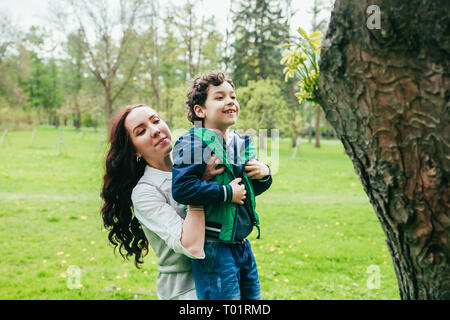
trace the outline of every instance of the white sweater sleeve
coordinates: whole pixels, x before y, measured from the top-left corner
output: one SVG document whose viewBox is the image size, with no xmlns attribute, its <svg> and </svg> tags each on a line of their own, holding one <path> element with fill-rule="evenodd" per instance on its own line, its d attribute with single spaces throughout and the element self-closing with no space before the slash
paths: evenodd
<svg viewBox="0 0 450 320">
<path fill-rule="evenodd" d="M 168 247 L 172 249 L 177 253 L 182 254 L 190 258 L 197 259 L 205 258 L 192 255 L 181 243 L 181 234 L 184 220 L 178 215 L 175 209 L 169 204 L 165 198 L 155 187 L 148 185 L 138 185 L 133 191 L 132 196 L 133 208 L 136 218 L 147 228 L 156 234 L 166 243 Z"/>
</svg>

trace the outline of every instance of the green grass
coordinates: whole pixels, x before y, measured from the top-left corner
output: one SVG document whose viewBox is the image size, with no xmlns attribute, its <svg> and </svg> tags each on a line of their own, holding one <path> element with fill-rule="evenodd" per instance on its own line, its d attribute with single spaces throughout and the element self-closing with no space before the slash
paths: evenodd
<svg viewBox="0 0 450 320">
<path fill-rule="evenodd" d="M 157 268 L 155 255 L 151 252 L 146 258 L 142 269 L 136 269 L 131 261 L 125 261 L 118 255 L 114 255 L 102 225 L 99 209 L 102 203 L 99 196 L 102 182 L 104 156 L 106 149 L 104 130 L 98 133 L 88 130 L 83 133 L 66 128 L 63 134 L 63 146 L 59 147 L 60 131 L 49 127 L 40 127 L 31 146 L 32 131 L 10 132 L 0 148 L 0 240 L 1 251 L 0 266 L 0 299 L 156 299 L 156 285 Z M 323 141 L 321 149 L 302 141 L 294 160 L 289 140 L 281 140 L 279 170 L 274 176 L 272 188 L 256 199 L 261 222 L 261 239 L 256 239 L 256 229 L 249 237 L 257 260 L 263 299 L 399 299 L 397 283 L 383 232 L 349 159 L 345 154 L 340 143 Z M 369 274 L 366 269 L 372 265 L 378 266 L 380 271 L 380 289 L 367 289 Z M 77 266 L 81 272 L 80 288 L 68 289 L 75 278 L 68 273 L 69 266 Z"/>
</svg>

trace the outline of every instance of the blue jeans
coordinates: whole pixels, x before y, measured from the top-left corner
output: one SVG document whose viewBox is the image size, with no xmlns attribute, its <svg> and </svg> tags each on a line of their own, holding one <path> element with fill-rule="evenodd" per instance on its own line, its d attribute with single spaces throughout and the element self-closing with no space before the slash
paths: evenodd
<svg viewBox="0 0 450 320">
<path fill-rule="evenodd" d="M 205 259 L 192 259 L 191 261 L 197 296 L 199 300 L 261 300 L 260 285 L 256 263 L 249 242 L 246 238 L 242 244 L 232 244 L 220 242 L 206 242 L 204 247 L 205 255 Z"/>
</svg>

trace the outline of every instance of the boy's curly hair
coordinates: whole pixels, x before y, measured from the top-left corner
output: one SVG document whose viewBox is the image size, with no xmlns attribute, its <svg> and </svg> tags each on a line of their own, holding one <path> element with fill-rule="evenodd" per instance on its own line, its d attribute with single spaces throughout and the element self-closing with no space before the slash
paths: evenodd
<svg viewBox="0 0 450 320">
<path fill-rule="evenodd" d="M 220 71 L 206 71 L 202 76 L 198 77 L 191 82 L 190 86 L 187 93 L 187 100 L 184 102 L 187 104 L 188 112 L 187 116 L 189 121 L 194 124 L 195 121 L 201 121 L 203 120 L 196 115 L 194 111 L 194 106 L 197 105 L 203 106 L 206 100 L 208 88 L 210 84 L 217 86 L 221 85 L 226 80 L 234 89 L 235 87 L 233 82 L 224 72 Z"/>
</svg>

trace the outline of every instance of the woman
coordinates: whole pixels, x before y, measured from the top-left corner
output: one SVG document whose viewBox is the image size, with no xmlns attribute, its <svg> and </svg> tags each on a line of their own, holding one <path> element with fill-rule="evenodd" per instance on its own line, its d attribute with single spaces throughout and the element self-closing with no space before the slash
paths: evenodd
<svg viewBox="0 0 450 320">
<path fill-rule="evenodd" d="M 128 106 L 118 114 L 112 124 L 109 135 L 110 149 L 107 155 L 103 189 L 101 195 L 104 200 L 104 204 L 101 210 L 105 228 L 109 230 L 108 239 L 115 247 L 119 246 L 119 252 L 125 258 L 134 255 L 136 268 L 143 263 L 142 259 L 148 252 L 148 244 L 150 244 L 158 258 L 159 272 L 157 280 L 157 294 L 159 299 L 197 299 L 189 259 L 204 259 L 203 249 L 205 226 L 203 207 L 188 206 L 188 214 L 184 214 L 184 206 L 175 202 L 171 196 L 172 162 L 172 139 L 170 130 L 166 124 L 153 109 L 143 104 Z M 208 179 L 223 172 L 224 168 L 215 169 L 216 163 L 210 163 L 203 178 Z"/>
</svg>

